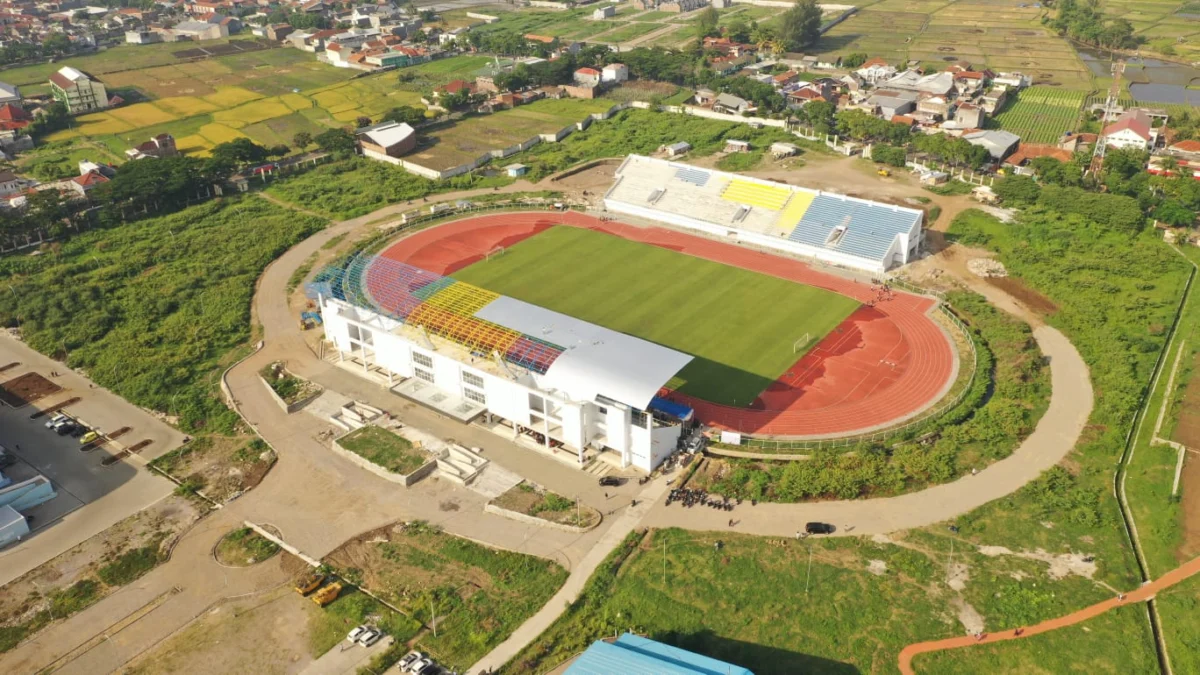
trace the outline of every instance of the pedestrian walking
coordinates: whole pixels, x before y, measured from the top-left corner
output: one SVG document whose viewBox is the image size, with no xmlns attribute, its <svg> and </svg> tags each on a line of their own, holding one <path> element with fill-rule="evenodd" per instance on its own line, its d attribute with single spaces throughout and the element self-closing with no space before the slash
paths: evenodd
<svg viewBox="0 0 1200 675">
<path fill-rule="evenodd" d="M 604 493 L 604 495 L 606 500 L 609 499 L 609 495 L 606 490 Z"/>
<path fill-rule="evenodd" d="M 728 526 L 731 527 L 733 527 L 734 522 L 731 518 L 728 522 Z"/>
</svg>

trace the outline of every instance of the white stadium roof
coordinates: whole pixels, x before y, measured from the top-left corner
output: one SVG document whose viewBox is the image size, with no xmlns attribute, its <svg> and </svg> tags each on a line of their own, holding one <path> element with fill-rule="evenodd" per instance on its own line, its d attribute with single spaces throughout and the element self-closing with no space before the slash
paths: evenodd
<svg viewBox="0 0 1200 675">
<path fill-rule="evenodd" d="M 506 296 L 501 296 L 475 313 L 476 317 L 563 347 L 567 350 L 555 360 L 544 375 L 537 376 L 539 385 L 543 390 L 558 390 L 574 400 L 596 401 L 598 395 L 642 410 L 646 409 L 661 387 L 692 360 L 692 356 L 634 337 Z"/>
</svg>

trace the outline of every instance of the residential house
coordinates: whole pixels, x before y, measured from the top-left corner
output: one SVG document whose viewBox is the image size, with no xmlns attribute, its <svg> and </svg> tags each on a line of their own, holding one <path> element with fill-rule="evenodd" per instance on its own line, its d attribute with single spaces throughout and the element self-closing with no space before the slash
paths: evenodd
<svg viewBox="0 0 1200 675">
<path fill-rule="evenodd" d="M 358 130 L 356 134 L 364 156 L 376 159 L 384 157 L 397 158 L 413 150 L 416 146 L 417 138 L 415 129 L 406 123 L 385 122 Z"/>
<path fill-rule="evenodd" d="M 896 68 L 890 64 L 885 59 L 878 57 L 874 57 L 863 63 L 861 67 L 854 72 L 862 81 L 871 85 L 875 86 L 895 76 L 897 72 Z"/>
<path fill-rule="evenodd" d="M 297 30 L 289 24 L 284 23 L 282 24 L 271 24 L 265 27 L 265 36 L 269 39 L 275 41 L 283 41 L 286 37 Z"/>
<path fill-rule="evenodd" d="M 0 130 L 16 130 L 23 129 L 31 124 L 33 116 L 16 103 L 10 103 L 0 104 Z"/>
<path fill-rule="evenodd" d="M 1157 137 L 1157 131 L 1153 129 L 1149 115 L 1143 109 L 1130 109 L 1125 112 L 1113 123 L 1103 129 L 1102 135 L 1107 146 L 1118 148 L 1132 148 L 1140 150 L 1148 150 L 1154 147 Z"/>
<path fill-rule="evenodd" d="M 795 82 L 798 80 L 798 73 L 791 70 L 775 75 L 771 78 L 772 84 L 778 88 L 786 86 Z"/>
<path fill-rule="evenodd" d="M 447 94 L 458 94 L 464 92 L 469 95 L 476 93 L 476 88 L 474 83 L 459 79 L 457 79 L 435 88 L 433 92 L 433 98 L 438 99 Z"/>
<path fill-rule="evenodd" d="M 168 34 L 176 40 L 186 39 L 200 41 L 218 39 L 229 36 L 229 26 L 218 21 L 214 22 L 192 20 L 181 22 L 170 29 Z"/>
<path fill-rule="evenodd" d="M 153 137 L 135 148 L 126 150 L 125 154 L 128 159 L 133 160 L 148 158 L 164 158 L 178 155 L 175 139 L 169 133 L 163 133 Z"/>
<path fill-rule="evenodd" d="M 994 115 L 997 111 L 1001 109 L 1007 100 L 1007 94 L 1006 90 L 998 87 L 994 87 L 982 95 L 978 100 L 978 105 L 989 115 Z"/>
<path fill-rule="evenodd" d="M 890 119 L 895 116 L 902 115 L 915 111 L 918 97 L 917 92 L 904 90 L 878 89 L 865 101 L 866 105 L 876 112 L 882 119 Z"/>
<path fill-rule="evenodd" d="M 699 105 L 709 105 L 715 101 L 717 94 L 715 91 L 706 87 L 701 87 L 695 91 L 694 98 L 694 102 Z"/>
<path fill-rule="evenodd" d="M 1174 143 L 1167 148 L 1167 152 L 1171 155 L 1183 159 L 1195 161 L 1200 161 L 1200 140 L 1185 140 Z"/>
<path fill-rule="evenodd" d="M 1030 175 L 1035 173 L 1026 166 L 1031 160 L 1041 157 L 1050 157 L 1062 162 L 1069 162 L 1072 158 L 1072 152 L 1053 145 L 1033 144 L 1022 143 L 1017 150 L 1005 159 L 1003 163 L 1014 168 L 1014 172 L 1023 175 Z"/>
<path fill-rule="evenodd" d="M 576 69 L 573 76 L 576 83 L 583 86 L 597 86 L 601 81 L 602 75 L 601 71 L 588 67 Z"/>
<path fill-rule="evenodd" d="M 71 189 L 80 197 L 86 197 L 87 193 L 100 185 L 109 182 L 109 179 L 98 171 L 93 171 L 88 173 L 74 178 L 69 181 L 67 186 Z"/>
<path fill-rule="evenodd" d="M 941 121 L 950 117 L 951 102 L 944 96 L 927 94 L 922 92 L 918 94 L 918 99 L 916 107 L 916 117 L 919 119 L 924 119 L 928 121 Z"/>
<path fill-rule="evenodd" d="M 887 89 L 898 89 L 923 92 L 941 96 L 949 96 L 956 91 L 954 84 L 954 74 L 949 72 L 941 72 L 923 76 L 915 70 L 908 70 L 894 77 L 883 82 L 880 86 Z"/>
<path fill-rule="evenodd" d="M 616 5 L 608 5 L 603 7 L 598 8 L 593 11 L 592 16 L 592 20 L 602 20 L 615 16 L 616 10 Z"/>
<path fill-rule="evenodd" d="M 977 94 L 983 90 L 987 80 L 987 73 L 975 71 L 961 71 L 953 73 L 953 84 L 958 96 L 964 96 L 971 97 Z"/>
<path fill-rule="evenodd" d="M 979 129 L 983 128 L 986 117 L 984 109 L 978 105 L 970 103 L 962 103 L 957 106 L 954 115 L 954 120 L 956 128 L 965 129 Z"/>
<path fill-rule="evenodd" d="M 733 139 L 726 139 L 725 152 L 728 153 L 745 153 L 750 151 L 751 147 L 750 143 L 746 141 Z"/>
<path fill-rule="evenodd" d="M 821 100 L 826 100 L 820 90 L 814 86 L 806 86 L 788 92 L 786 96 L 789 107 L 796 108 L 800 108 L 812 101 Z"/>
<path fill-rule="evenodd" d="M 1087 133 L 1081 133 L 1065 132 L 1058 142 L 1058 147 L 1073 152 L 1087 151 L 1089 147 L 1097 142 L 1099 137 L 1097 134 Z"/>
<path fill-rule="evenodd" d="M 988 130 L 964 134 L 962 138 L 972 144 L 980 146 L 986 149 L 993 160 L 999 162 L 1017 149 L 1021 139 L 1016 135 L 1010 132 L 999 130 Z"/>
<path fill-rule="evenodd" d="M 125 43 L 141 45 L 163 42 L 163 35 L 161 32 L 148 29 L 125 31 Z"/>
<path fill-rule="evenodd" d="M 747 54 L 737 56 L 731 55 L 713 58 L 710 63 L 710 68 L 717 73 L 721 75 L 727 75 L 737 71 L 752 61 L 752 57 Z"/>
<path fill-rule="evenodd" d="M 712 107 L 714 111 L 731 114 L 743 114 L 752 110 L 753 106 L 749 101 L 728 93 L 722 93 L 716 96 Z"/>
<path fill-rule="evenodd" d="M 1031 77 L 1018 72 L 1000 72 L 992 78 L 993 85 L 1006 89 L 1018 90 L 1031 85 Z"/>
<path fill-rule="evenodd" d="M 26 181 L 22 179 L 9 170 L 0 171 L 0 196 L 5 196 L 20 193 L 25 187 Z"/>
<path fill-rule="evenodd" d="M 0 105 L 15 103 L 19 104 L 22 99 L 18 86 L 8 84 L 0 81 Z"/>
<path fill-rule="evenodd" d="M 71 114 L 78 114 L 109 107 L 109 98 L 104 84 L 75 68 L 67 66 L 62 68 L 49 77 L 52 97 L 63 103 Z"/>
<path fill-rule="evenodd" d="M 602 71 L 601 81 L 608 83 L 619 83 L 629 80 L 629 71 L 626 65 L 619 63 L 605 65 Z"/>
</svg>

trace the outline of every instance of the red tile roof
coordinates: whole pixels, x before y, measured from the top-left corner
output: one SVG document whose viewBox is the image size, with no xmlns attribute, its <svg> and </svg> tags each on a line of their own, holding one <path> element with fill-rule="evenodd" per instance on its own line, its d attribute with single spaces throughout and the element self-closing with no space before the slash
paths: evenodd
<svg viewBox="0 0 1200 675">
<path fill-rule="evenodd" d="M 1017 151 L 1004 160 L 1004 163 L 1016 166 L 1022 165 L 1025 161 L 1040 157 L 1051 157 L 1063 162 L 1067 162 L 1071 160 L 1072 154 L 1070 151 L 1050 145 L 1032 144 L 1021 143 Z"/>
<path fill-rule="evenodd" d="M 1105 128 L 1103 132 L 1105 136 L 1111 135 L 1127 129 L 1132 131 L 1144 140 L 1149 141 L 1151 138 L 1151 125 L 1149 117 L 1143 112 L 1139 110 L 1131 110 L 1123 114 L 1117 121 Z"/>
<path fill-rule="evenodd" d="M 27 121 L 32 120 L 32 116 L 20 106 L 12 103 L 8 103 L 0 107 L 0 120 L 9 121 Z"/>
<path fill-rule="evenodd" d="M 72 179 L 72 181 L 86 189 L 98 185 L 108 182 L 110 180 L 96 171 L 92 171 L 88 173 Z"/>
<path fill-rule="evenodd" d="M 56 72 L 48 76 L 51 82 L 64 90 L 72 87 L 76 84 L 73 81 L 57 72 Z"/>
<path fill-rule="evenodd" d="M 575 71 L 576 74 L 579 74 L 591 76 L 601 76 L 601 72 L 589 67 L 583 67 L 585 68 L 580 68 Z"/>
<path fill-rule="evenodd" d="M 869 68 L 873 66 L 886 66 L 890 65 L 887 60 L 881 57 L 874 57 L 864 62 L 860 67 L 860 69 L 864 69 Z"/>
<path fill-rule="evenodd" d="M 1180 141 L 1170 146 L 1170 149 L 1181 152 L 1192 153 L 1200 153 L 1200 140 L 1183 140 L 1185 141 Z"/>
</svg>

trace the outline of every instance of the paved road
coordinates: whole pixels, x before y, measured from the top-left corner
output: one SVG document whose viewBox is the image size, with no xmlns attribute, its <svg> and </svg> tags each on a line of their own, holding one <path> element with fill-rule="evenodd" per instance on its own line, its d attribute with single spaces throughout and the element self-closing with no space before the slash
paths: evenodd
<svg viewBox="0 0 1200 675">
<path fill-rule="evenodd" d="M 904 675 L 915 675 L 911 659 L 920 654 L 1018 639 L 1022 639 L 1086 621 L 1114 608 L 1148 600 L 1154 597 L 1158 592 L 1183 581 L 1200 572 L 1200 556 L 1155 580 L 1114 598 L 1093 605 L 1064 616 L 1048 620 L 1030 627 L 1021 627 L 984 635 L 980 638 L 968 636 L 912 644 L 902 650 L 899 657 L 899 668 Z"/>
<path fill-rule="evenodd" d="M 304 668 L 299 675 L 353 675 L 359 668 L 367 665 L 370 659 L 386 650 L 392 642 L 392 638 L 386 637 L 368 648 L 357 645 L 344 640 Z"/>
</svg>

